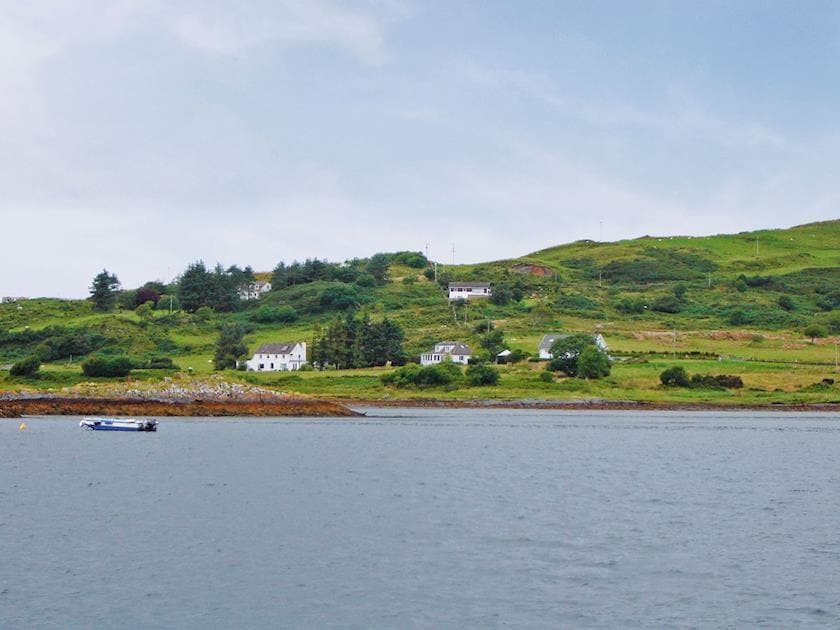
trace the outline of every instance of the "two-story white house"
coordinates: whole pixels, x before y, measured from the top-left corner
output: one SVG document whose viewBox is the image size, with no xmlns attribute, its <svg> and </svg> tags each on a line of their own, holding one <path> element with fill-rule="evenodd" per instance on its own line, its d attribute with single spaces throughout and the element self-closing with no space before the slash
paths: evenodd
<svg viewBox="0 0 840 630">
<path fill-rule="evenodd" d="M 451 282 L 449 285 L 449 301 L 456 300 L 478 298 L 489 298 L 492 294 L 490 283 L 482 282 Z"/>
<path fill-rule="evenodd" d="M 295 371 L 307 363 L 305 342 L 282 342 L 261 345 L 250 360 L 246 361 L 246 367 L 248 371 Z"/>
<path fill-rule="evenodd" d="M 557 340 L 569 337 L 572 335 L 570 334 L 547 334 L 542 337 L 538 347 L 539 358 L 547 360 L 552 359 L 551 347 Z M 608 347 L 604 338 L 600 333 L 592 335 L 592 336 L 596 346 L 603 352 L 608 352 Z"/>
<path fill-rule="evenodd" d="M 269 281 L 255 281 L 242 286 L 239 290 L 239 295 L 242 300 L 253 300 L 258 299 L 271 290 L 272 286 Z"/>
<path fill-rule="evenodd" d="M 445 360 L 448 359 L 455 363 L 466 365 L 473 354 L 472 348 L 460 342 L 445 341 L 436 344 L 431 351 L 421 354 L 420 364 L 426 366 L 440 363 Z"/>
</svg>

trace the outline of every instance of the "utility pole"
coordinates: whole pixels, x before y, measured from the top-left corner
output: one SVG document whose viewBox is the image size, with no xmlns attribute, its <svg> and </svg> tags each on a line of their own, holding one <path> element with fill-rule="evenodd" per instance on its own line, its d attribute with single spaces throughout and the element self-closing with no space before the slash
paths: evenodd
<svg viewBox="0 0 840 630">
<path fill-rule="evenodd" d="M 600 289 L 602 286 L 602 271 L 603 270 L 599 269 L 599 276 L 598 285 Z"/>
<path fill-rule="evenodd" d="M 755 245 L 755 256 L 758 257 L 759 253 L 759 238 L 758 234 L 756 234 Z"/>
<path fill-rule="evenodd" d="M 711 272 L 708 272 L 707 284 L 707 288 L 711 289 Z"/>
<path fill-rule="evenodd" d="M 435 260 L 434 265 L 434 274 L 435 282 L 437 285 L 438 279 L 438 264 Z"/>
</svg>

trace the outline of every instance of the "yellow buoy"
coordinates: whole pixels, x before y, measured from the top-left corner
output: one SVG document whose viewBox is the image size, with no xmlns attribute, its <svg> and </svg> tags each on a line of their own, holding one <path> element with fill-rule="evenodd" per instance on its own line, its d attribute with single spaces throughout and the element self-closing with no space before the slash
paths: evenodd
<svg viewBox="0 0 840 630">
<path fill-rule="evenodd" d="M 21 422 L 19 426 L 19 431 L 24 431 L 27 429 L 27 425 L 25 422 Z"/>
</svg>

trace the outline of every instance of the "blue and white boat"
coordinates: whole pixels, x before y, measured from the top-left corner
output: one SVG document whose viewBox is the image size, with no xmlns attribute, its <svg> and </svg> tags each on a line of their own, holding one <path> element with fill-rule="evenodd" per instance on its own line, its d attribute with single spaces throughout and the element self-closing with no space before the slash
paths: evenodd
<svg viewBox="0 0 840 630">
<path fill-rule="evenodd" d="M 151 432 L 157 430 L 157 420 L 149 419 L 139 419 L 127 418 L 123 419 L 86 417 L 80 421 L 80 427 L 90 430 L 125 431 L 134 431 Z"/>
</svg>

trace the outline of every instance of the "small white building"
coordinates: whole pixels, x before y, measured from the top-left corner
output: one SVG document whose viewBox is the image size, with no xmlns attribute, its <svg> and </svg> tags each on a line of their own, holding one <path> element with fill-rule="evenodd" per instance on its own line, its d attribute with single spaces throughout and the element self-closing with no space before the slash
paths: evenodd
<svg viewBox="0 0 840 630">
<path fill-rule="evenodd" d="M 247 371 L 295 371 L 307 363 L 305 342 L 282 342 L 261 345 L 251 359 L 246 362 Z"/>
<path fill-rule="evenodd" d="M 255 281 L 242 286 L 239 291 L 240 298 L 244 300 L 253 300 L 258 299 L 271 290 L 272 286 L 269 281 Z"/>
<path fill-rule="evenodd" d="M 473 353 L 470 347 L 460 342 L 443 341 L 435 345 L 433 350 L 425 353 L 421 354 L 420 364 L 426 366 L 440 363 L 445 360 L 448 359 L 455 363 L 466 365 L 471 357 Z"/>
<path fill-rule="evenodd" d="M 481 298 L 489 298 L 492 294 L 490 283 L 482 282 L 451 282 L 449 285 L 449 301 L 464 299 Z"/>
<path fill-rule="evenodd" d="M 541 340 L 538 347 L 540 359 L 548 360 L 554 358 L 550 351 L 552 346 L 557 340 L 566 338 L 572 336 L 571 334 L 545 334 Z M 604 337 L 599 333 L 592 335 L 596 346 L 603 352 L 608 352 L 608 348 Z"/>
</svg>

